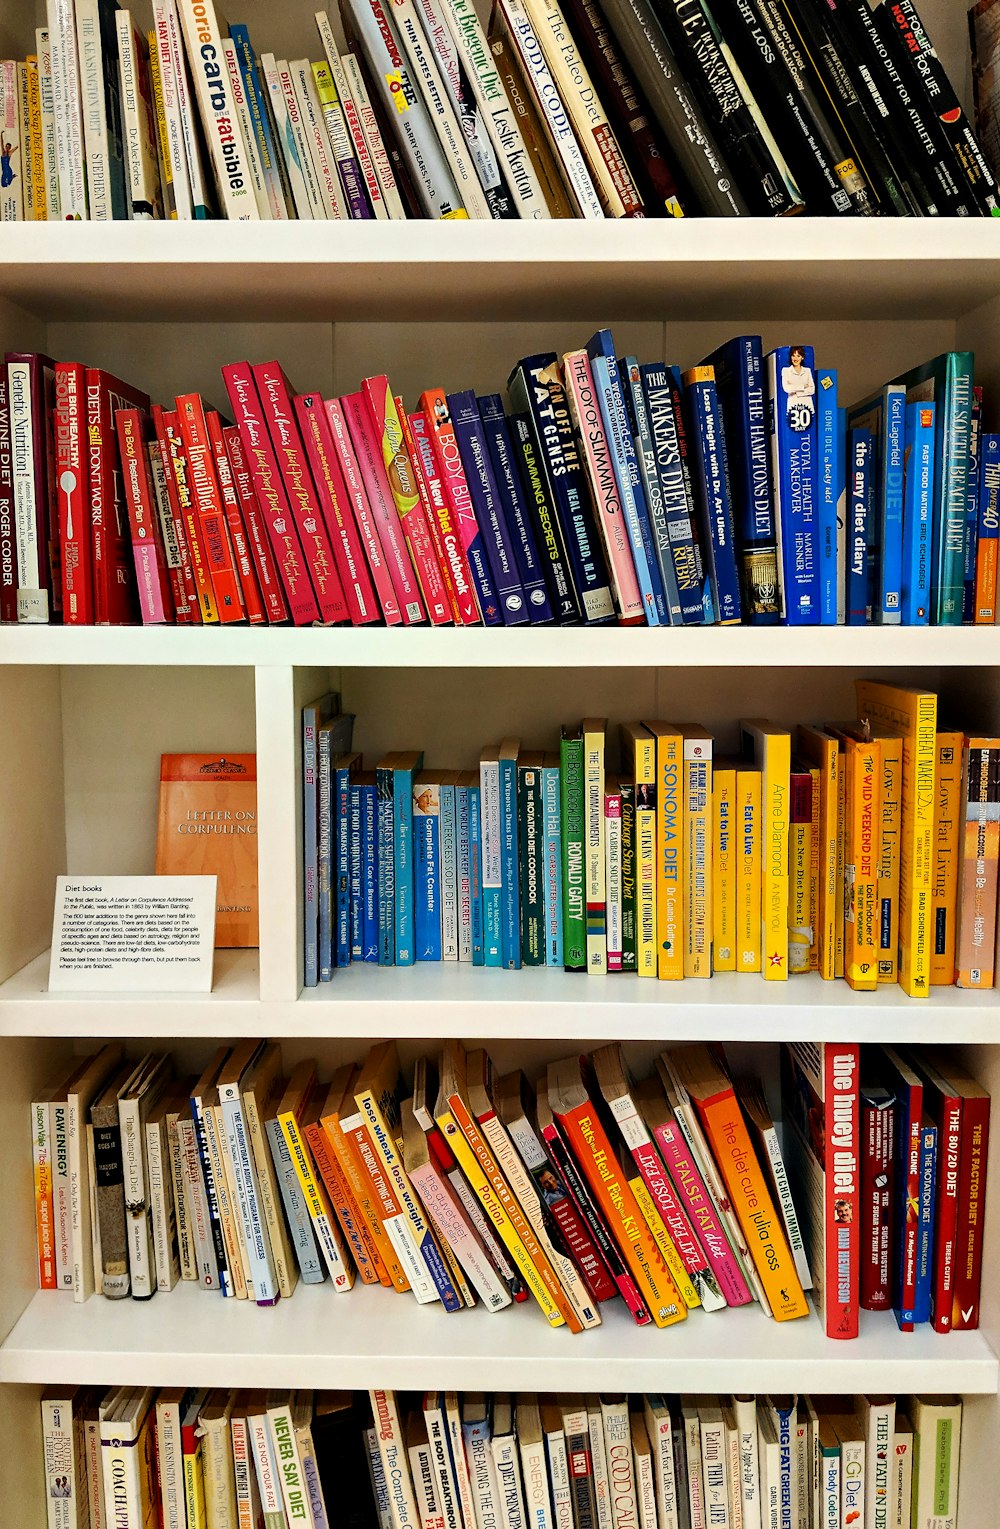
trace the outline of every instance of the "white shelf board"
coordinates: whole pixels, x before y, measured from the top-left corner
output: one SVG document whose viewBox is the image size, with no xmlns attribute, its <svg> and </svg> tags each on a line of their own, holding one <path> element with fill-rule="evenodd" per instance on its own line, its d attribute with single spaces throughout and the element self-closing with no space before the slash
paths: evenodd
<svg viewBox="0 0 1000 1529">
<path fill-rule="evenodd" d="M 611 1039 L 663 1043 L 674 1040 L 875 1040 L 898 1043 L 991 1043 L 1000 1038 L 1000 1001 L 995 990 L 961 992 L 954 988 L 934 989 L 928 1000 L 909 1000 L 896 985 L 868 994 L 851 992 L 843 981 L 825 982 L 812 975 L 767 985 L 760 976 L 727 974 L 675 984 L 629 976 L 592 977 L 539 968 L 504 973 L 447 962 L 392 969 L 358 964 L 335 974 L 333 982 L 303 991 L 297 1000 L 259 1000 L 255 952 L 218 952 L 216 989 L 211 995 L 48 994 L 48 954 L 42 955 L 0 986 L 0 1035 L 94 1038 L 128 1036 L 167 1041 L 192 1037 L 226 1039 L 247 1035 L 309 1039 L 394 1037 L 414 1041 L 451 1038 L 597 1044 Z"/>
<path fill-rule="evenodd" d="M 265 1310 L 186 1284 L 143 1303 L 95 1298 L 80 1306 L 62 1292 L 36 1293 L 0 1351 L 0 1382 L 321 1387 L 569 1391 L 864 1392 L 875 1384 L 886 1392 L 994 1393 L 998 1384 L 998 1361 L 980 1332 L 940 1335 L 926 1328 L 900 1335 L 891 1314 L 862 1314 L 862 1338 L 849 1342 L 826 1339 L 816 1316 L 777 1324 L 755 1307 L 690 1315 L 685 1323 L 663 1330 L 635 1327 L 618 1301 L 603 1308 L 603 1327 L 577 1335 L 549 1329 L 533 1302 L 492 1315 L 480 1309 L 448 1315 L 438 1306 L 418 1308 L 410 1296 L 364 1286 L 336 1296 L 329 1286 L 298 1287 L 292 1299 Z"/>
<path fill-rule="evenodd" d="M 511 668 L 676 667 L 855 667 L 868 670 L 889 665 L 958 665 L 969 667 L 1000 665 L 1000 629 L 950 627 L 800 628 L 771 627 L 627 628 L 323 628 L 31 627 L 0 626 L 0 664 L 229 666 L 322 665 L 373 667 Z"/>
<path fill-rule="evenodd" d="M 752 318 L 793 314 L 798 319 L 879 315 L 913 321 L 916 290 L 921 318 L 955 318 L 1000 293 L 1000 233 L 990 220 L 852 220 L 801 218 L 791 220 L 723 219 L 647 220 L 579 224 L 575 221 L 521 222 L 290 223 L 20 224 L 4 229 L 0 292 L 46 319 L 108 320 L 334 320 L 574 318 L 606 313 L 613 293 L 612 318 Z"/>
</svg>

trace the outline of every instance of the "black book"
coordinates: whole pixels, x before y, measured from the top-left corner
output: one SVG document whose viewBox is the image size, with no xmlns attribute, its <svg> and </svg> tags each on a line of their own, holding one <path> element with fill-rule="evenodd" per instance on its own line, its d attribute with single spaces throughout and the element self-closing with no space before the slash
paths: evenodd
<svg viewBox="0 0 1000 1529">
<path fill-rule="evenodd" d="M 839 216 L 849 214 L 872 215 L 876 209 L 864 177 L 840 133 L 839 125 L 824 106 L 821 84 L 784 16 L 780 0 L 711 0 L 713 14 L 724 30 L 725 38 L 756 99 L 764 104 L 768 124 L 812 213 Z"/>
<path fill-rule="evenodd" d="M 336 1522 L 339 1529 L 378 1529 L 379 1522 L 369 1473 L 367 1445 L 365 1431 L 371 1424 L 371 1411 L 366 1395 L 347 1392 L 319 1392 L 315 1396 L 311 1433 L 318 1472 L 325 1502 L 336 1505 Z"/>
<path fill-rule="evenodd" d="M 546 482 L 540 465 L 538 444 L 527 411 L 509 415 L 513 446 L 527 507 L 527 513 L 537 532 L 540 562 L 552 609 L 559 624 L 573 625 L 580 621 L 580 608 L 570 572 L 564 539 L 551 503 Z"/>
<path fill-rule="evenodd" d="M 649 0 L 600 0 L 601 8 L 630 67 L 676 157 L 677 164 L 701 211 L 708 216 L 746 215 L 749 210 L 704 113 L 681 72 L 662 26 L 650 8 Z"/>
<path fill-rule="evenodd" d="M 698 100 L 729 161 L 752 214 L 764 216 L 777 216 L 801 210 L 801 203 L 776 146 L 772 148 L 727 59 L 704 0 L 651 0 L 652 10 L 661 23 L 682 70 Z"/>
</svg>

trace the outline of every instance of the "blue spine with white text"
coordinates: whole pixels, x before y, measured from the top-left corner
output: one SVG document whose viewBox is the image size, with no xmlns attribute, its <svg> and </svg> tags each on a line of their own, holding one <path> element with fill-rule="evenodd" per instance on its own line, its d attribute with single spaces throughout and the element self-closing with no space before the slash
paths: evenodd
<svg viewBox="0 0 1000 1529">
<path fill-rule="evenodd" d="M 440 961 L 442 957 L 441 933 L 440 860 L 440 785 L 424 775 L 417 777 L 412 792 L 413 812 L 415 904 L 414 915 L 415 935 L 414 940 L 416 961 Z"/>
<path fill-rule="evenodd" d="M 482 915 L 484 962 L 487 967 L 502 966 L 502 846 L 500 764 L 498 750 L 485 751 L 480 760 L 480 803 L 481 809 L 480 832 Z"/>
<path fill-rule="evenodd" d="M 837 412 L 837 443 L 839 448 L 838 481 L 838 494 L 836 516 L 837 534 L 837 624 L 844 624 L 846 619 L 846 602 L 849 534 L 849 473 L 847 411 L 843 406 L 839 406 Z"/>
<path fill-rule="evenodd" d="M 683 458 L 675 408 L 674 381 L 667 367 L 660 365 L 643 365 L 639 367 L 640 380 L 648 412 L 656 469 L 663 498 L 663 511 L 678 590 L 682 624 L 699 625 L 705 621 L 704 597 L 707 585 L 693 529 L 693 509 L 690 487 Z"/>
<path fill-rule="evenodd" d="M 940 1168 L 938 1161 L 938 1130 L 936 1126 L 925 1121 L 921 1129 L 919 1167 L 919 1208 L 915 1286 L 912 1325 L 931 1322 L 931 1315 L 935 1209 L 937 1175 Z"/>
<path fill-rule="evenodd" d="M 423 765 L 422 752 L 411 751 L 396 754 L 393 766 L 393 811 L 395 874 L 395 963 L 400 966 L 413 965 L 415 957 L 414 940 L 414 863 L 412 802 L 414 778 Z"/>
<path fill-rule="evenodd" d="M 857 426 L 849 431 L 849 467 L 848 488 L 849 528 L 846 606 L 846 625 L 866 625 L 870 615 L 868 529 L 871 517 L 873 441 L 870 430 Z"/>
<path fill-rule="evenodd" d="M 569 564 L 583 619 L 588 624 L 614 621 L 614 604 L 603 560 L 586 476 L 578 455 L 558 360 L 553 352 L 524 358 L 513 370 L 508 380 L 508 395 L 513 411 L 529 411 L 539 452 L 539 463 L 551 504 L 562 529 Z"/>
<path fill-rule="evenodd" d="M 540 462 L 540 451 L 530 414 L 525 411 L 509 415 L 509 423 L 516 463 L 525 501 L 528 507 L 530 524 L 534 525 L 541 564 L 551 606 L 559 623 L 570 625 L 579 623 L 581 610 L 573 583 L 563 532 L 553 508 Z"/>
<path fill-rule="evenodd" d="M 320 982 L 331 981 L 334 961 L 333 928 L 333 907 L 335 808 L 333 793 L 333 767 L 331 731 L 328 723 L 318 728 L 317 741 L 318 767 L 318 865 L 317 878 L 318 900 L 318 949 Z"/>
<path fill-rule="evenodd" d="M 794 345 L 777 348 L 768 354 L 767 367 L 772 469 L 783 620 L 790 625 L 819 623 L 819 601 L 816 523 L 818 492 L 818 451 L 814 359 L 812 346 Z"/>
<path fill-rule="evenodd" d="M 319 979 L 318 933 L 319 929 L 318 896 L 318 728 L 330 718 L 335 706 L 335 696 L 330 693 L 303 707 L 302 718 L 304 920 L 304 982 L 306 986 L 316 986 Z"/>
<path fill-rule="evenodd" d="M 1000 435 L 984 431 L 980 443 L 980 482 L 977 551 L 977 563 L 982 563 L 991 570 L 987 583 L 989 597 L 988 604 L 977 607 L 976 619 L 986 624 L 994 624 L 996 615 L 996 584 L 997 548 L 994 544 L 1000 539 Z"/>
<path fill-rule="evenodd" d="M 975 619 L 975 601 L 980 471 L 981 467 L 980 441 L 982 430 L 982 388 L 975 386 L 973 392 L 974 400 L 970 423 L 970 445 L 967 490 L 967 509 L 964 548 L 964 577 L 963 620 L 964 624 L 973 624 Z"/>
<path fill-rule="evenodd" d="M 499 750 L 501 925 L 501 965 L 509 970 L 521 967 L 520 907 L 520 887 L 518 861 L 517 740 L 506 739 L 502 742 Z"/>
<path fill-rule="evenodd" d="M 905 423 L 905 392 L 892 384 L 885 389 L 883 420 L 884 426 L 878 465 L 881 517 L 879 536 L 881 552 L 879 561 L 878 600 L 875 617 L 880 624 L 900 624 L 900 595 L 902 560 Z"/>
<path fill-rule="evenodd" d="M 638 363 L 636 357 L 624 357 L 620 365 L 629 425 L 634 439 L 637 461 L 652 534 L 653 550 L 659 571 L 669 625 L 682 624 L 682 611 L 661 481 L 657 468 L 655 445 Z"/>
<path fill-rule="evenodd" d="M 458 960 L 458 917 L 457 774 L 447 771 L 440 784 L 440 801 L 441 925 L 442 959 L 447 960 Z"/>
<path fill-rule="evenodd" d="M 738 624 L 741 619 L 741 603 L 732 506 L 728 475 L 725 437 L 714 377 L 711 367 L 696 367 L 685 373 L 682 378 L 697 468 L 693 475 L 696 503 L 700 509 L 701 529 L 708 565 L 714 606 L 719 624 Z"/>
<path fill-rule="evenodd" d="M 349 812 L 350 934 L 350 958 L 352 962 L 364 960 L 363 935 L 363 903 L 362 880 L 363 848 L 362 844 L 363 832 L 360 784 L 353 782 L 350 789 Z"/>
<path fill-rule="evenodd" d="M 909 625 L 927 625 L 930 617 L 931 581 L 931 545 L 935 440 L 934 403 L 913 403 L 906 404 L 903 537 L 902 598 L 901 612 L 902 622 Z"/>
<path fill-rule="evenodd" d="M 492 580 L 507 625 L 526 624 L 529 618 L 525 594 L 518 575 L 511 538 L 490 464 L 485 432 L 479 413 L 474 392 L 467 390 L 461 393 L 449 394 L 447 400 L 473 506 Z"/>
<path fill-rule="evenodd" d="M 554 619 L 533 529 L 524 504 L 524 493 L 501 395 L 493 394 L 478 398 L 477 405 L 485 433 L 495 481 L 507 527 L 511 536 L 518 573 L 527 601 L 528 617 L 532 624 L 549 623 Z"/>
<path fill-rule="evenodd" d="M 818 559 L 820 618 L 821 625 L 835 625 L 837 621 L 838 601 L 838 567 L 837 522 L 844 458 L 843 443 L 840 439 L 840 411 L 838 407 L 838 373 L 827 369 L 820 369 L 817 374 L 817 400 L 819 464 Z"/>
<path fill-rule="evenodd" d="M 361 891 L 362 937 L 363 961 L 377 963 L 379 959 L 378 876 L 378 826 L 377 793 L 374 772 L 369 772 L 358 786 L 360 801 Z"/>
<path fill-rule="evenodd" d="M 780 616 L 774 501 L 771 479 L 767 404 L 762 343 L 760 336 L 750 335 L 733 338 L 704 359 L 704 365 L 713 367 L 726 435 L 742 581 L 743 610 L 746 619 L 753 625 L 776 624 Z"/>
<path fill-rule="evenodd" d="M 378 920 L 379 950 L 378 965 L 389 966 L 395 965 L 395 864 L 393 792 L 393 762 L 396 755 L 390 754 L 378 763 L 376 770 L 377 830 L 377 852 Z"/>
<path fill-rule="evenodd" d="M 356 753 L 335 759 L 333 771 L 335 848 L 333 902 L 334 926 L 334 965 L 345 966 L 350 963 L 350 854 L 351 849 L 350 816 L 350 801 L 351 779 L 361 767 L 361 755 Z"/>
</svg>

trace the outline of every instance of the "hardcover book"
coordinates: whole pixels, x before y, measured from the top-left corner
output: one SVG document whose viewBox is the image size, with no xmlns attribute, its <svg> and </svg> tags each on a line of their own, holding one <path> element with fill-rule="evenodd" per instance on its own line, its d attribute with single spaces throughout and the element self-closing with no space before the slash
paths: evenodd
<svg viewBox="0 0 1000 1529">
<path fill-rule="evenodd" d="M 255 947 L 259 944 L 258 919 L 256 755 L 239 754 L 228 757 L 180 754 L 162 756 L 156 867 L 157 875 L 217 875 L 217 893 L 216 948 Z"/>
</svg>

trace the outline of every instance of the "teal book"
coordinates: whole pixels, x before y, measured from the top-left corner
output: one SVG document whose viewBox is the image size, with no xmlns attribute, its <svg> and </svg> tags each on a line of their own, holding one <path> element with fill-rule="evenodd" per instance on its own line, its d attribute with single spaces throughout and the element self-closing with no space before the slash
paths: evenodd
<svg viewBox="0 0 1000 1529">
<path fill-rule="evenodd" d="M 423 751 L 403 751 L 395 756 L 393 764 L 393 813 L 395 870 L 394 875 L 395 905 L 395 964 L 403 966 L 415 963 L 415 869 L 413 810 L 413 791 L 416 775 L 423 765 Z"/>
<path fill-rule="evenodd" d="M 586 911 L 584 865 L 584 749 L 582 736 L 568 736 L 564 734 L 560 746 L 560 776 L 562 827 L 563 903 L 563 962 L 566 970 L 586 970 Z"/>
</svg>

